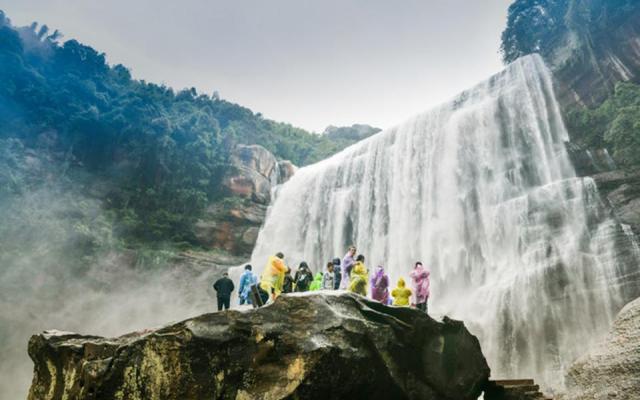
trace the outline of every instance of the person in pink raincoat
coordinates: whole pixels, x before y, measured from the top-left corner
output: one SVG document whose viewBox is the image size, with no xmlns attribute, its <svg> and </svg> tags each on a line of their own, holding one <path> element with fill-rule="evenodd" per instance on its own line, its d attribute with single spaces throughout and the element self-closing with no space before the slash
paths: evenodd
<svg viewBox="0 0 640 400">
<path fill-rule="evenodd" d="M 371 295 L 373 299 L 378 301 L 385 305 L 389 305 L 389 281 L 388 277 L 385 273 L 383 266 L 378 266 L 374 275 L 371 280 Z"/>
<path fill-rule="evenodd" d="M 422 263 L 418 261 L 415 263 L 414 270 L 410 274 L 412 282 L 414 297 L 414 304 L 418 309 L 427 313 L 427 304 L 430 293 L 430 272 L 423 267 Z"/>
</svg>

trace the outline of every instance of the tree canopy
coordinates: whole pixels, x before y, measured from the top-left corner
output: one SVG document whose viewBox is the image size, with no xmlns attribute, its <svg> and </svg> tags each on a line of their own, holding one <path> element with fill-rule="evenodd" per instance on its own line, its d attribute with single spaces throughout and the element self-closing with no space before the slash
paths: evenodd
<svg viewBox="0 0 640 400">
<path fill-rule="evenodd" d="M 193 87 L 175 92 L 171 87 L 133 79 L 129 70 L 123 65 L 109 66 L 104 54 L 75 40 L 60 41 L 61 33 L 35 23 L 27 27 L 14 27 L 4 13 L 0 12 L 0 139 L 19 141 L 21 147 L 45 151 L 54 156 L 60 163 L 85 170 L 107 187 L 104 191 L 106 202 L 129 234 L 142 240 L 189 240 L 187 227 L 194 222 L 209 202 L 218 196 L 221 172 L 233 147 L 238 144 L 259 144 L 271 151 L 280 159 L 288 159 L 299 166 L 322 160 L 355 141 L 347 139 L 337 140 L 264 118 L 258 113 L 224 100 L 216 92 L 211 96 L 200 93 Z M 86 186 L 95 186 L 95 182 L 88 182 Z"/>
<path fill-rule="evenodd" d="M 613 95 L 596 109 L 578 108 L 569 112 L 566 119 L 569 130 L 578 135 L 581 143 L 589 147 L 605 147 L 613 150 L 613 159 L 620 165 L 624 167 L 635 167 L 640 165 L 640 85 L 626 82 L 617 84 Z"/>
</svg>

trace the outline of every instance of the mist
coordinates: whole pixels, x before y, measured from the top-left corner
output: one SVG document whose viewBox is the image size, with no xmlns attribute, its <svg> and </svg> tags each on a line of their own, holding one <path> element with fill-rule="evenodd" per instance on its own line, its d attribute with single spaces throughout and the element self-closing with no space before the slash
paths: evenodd
<svg viewBox="0 0 640 400">
<path fill-rule="evenodd" d="M 47 152 L 26 150 L 17 142 L 1 140 L 0 145 L 0 263 L 0 351 L 0 399 L 26 398 L 34 367 L 27 354 L 27 344 L 30 336 L 44 330 L 53 329 L 105 336 L 117 335 L 155 327 L 211 311 L 216 306 L 211 284 L 219 271 L 186 266 L 175 261 L 175 249 L 128 250 L 119 243 L 114 233 L 119 228 L 110 225 L 104 205 L 100 199 L 83 194 L 87 188 L 76 182 L 88 182 L 79 173 L 53 162 Z M 42 183 L 30 184 L 29 176 L 43 177 Z"/>
</svg>

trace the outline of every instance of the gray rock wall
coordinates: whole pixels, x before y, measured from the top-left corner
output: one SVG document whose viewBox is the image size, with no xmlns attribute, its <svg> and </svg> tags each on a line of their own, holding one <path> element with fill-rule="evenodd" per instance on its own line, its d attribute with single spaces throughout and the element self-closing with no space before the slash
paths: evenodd
<svg viewBox="0 0 640 400">
<path fill-rule="evenodd" d="M 569 370 L 567 375 L 568 393 L 562 399 L 567 400 L 599 400 L 603 399 L 632 400 L 640 399 L 640 298 L 624 307 L 617 317 L 609 336 L 596 348 L 590 350 L 587 355 L 577 361 Z"/>
</svg>

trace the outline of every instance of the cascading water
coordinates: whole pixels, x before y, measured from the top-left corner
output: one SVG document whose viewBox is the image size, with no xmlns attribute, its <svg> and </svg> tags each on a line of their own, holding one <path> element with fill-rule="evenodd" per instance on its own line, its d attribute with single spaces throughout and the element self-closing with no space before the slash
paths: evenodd
<svg viewBox="0 0 640 400">
<path fill-rule="evenodd" d="M 252 257 L 254 265 L 263 265 L 267 256 L 281 250 L 292 265 L 306 259 L 315 271 L 336 255 L 342 256 L 349 244 L 356 244 L 360 253 L 366 254 L 369 268 L 382 263 L 389 271 L 392 281 L 407 276 L 416 260 L 420 260 L 433 271 L 430 310 L 463 320 L 479 336 L 495 377 L 535 377 L 551 385 L 562 385 L 560 371 L 608 328 L 613 317 L 624 301 L 618 277 L 625 273 L 616 258 L 614 239 L 619 228 L 606 214 L 592 179 L 577 178 L 563 143 L 569 139 L 554 95 L 550 73 L 539 56 L 528 56 L 509 66 L 506 70 L 450 102 L 348 148 L 329 159 L 299 170 L 290 181 L 280 188 L 260 235 Z"/>
</svg>

